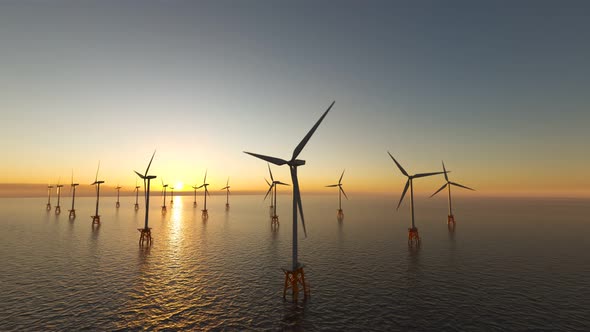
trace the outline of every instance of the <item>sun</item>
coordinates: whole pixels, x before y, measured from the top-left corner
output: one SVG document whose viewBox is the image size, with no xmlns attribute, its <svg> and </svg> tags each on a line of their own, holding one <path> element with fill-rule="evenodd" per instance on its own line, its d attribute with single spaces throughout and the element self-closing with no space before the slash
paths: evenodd
<svg viewBox="0 0 590 332">
<path fill-rule="evenodd" d="M 174 187 L 175 190 L 181 190 L 183 187 L 183 183 L 181 182 L 177 182 Z"/>
</svg>

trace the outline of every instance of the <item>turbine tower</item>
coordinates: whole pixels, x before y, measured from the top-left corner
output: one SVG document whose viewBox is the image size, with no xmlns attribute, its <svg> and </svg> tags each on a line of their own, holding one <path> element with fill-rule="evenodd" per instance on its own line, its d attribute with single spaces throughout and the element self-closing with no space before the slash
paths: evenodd
<svg viewBox="0 0 590 332">
<path fill-rule="evenodd" d="M 451 186 L 455 186 L 470 190 L 475 191 L 475 190 L 466 186 L 453 182 L 449 180 L 445 166 L 443 161 L 442 163 L 444 175 L 446 183 L 434 193 L 429 197 L 433 197 L 434 196 L 441 191 L 446 187 L 448 187 L 448 201 L 449 209 L 448 218 L 447 223 L 448 221 L 448 226 L 450 229 L 454 229 L 455 223 L 454 215 L 453 214 L 452 209 Z"/>
<path fill-rule="evenodd" d="M 279 226 L 279 218 L 276 211 L 277 207 L 277 185 L 282 185 L 289 186 L 289 185 L 280 181 L 275 181 L 269 164 L 267 163 L 271 181 L 269 189 L 266 194 L 264 200 L 272 191 L 271 198 L 271 206 L 272 210 L 271 221 L 271 227 L 274 229 Z"/>
<path fill-rule="evenodd" d="M 155 150 L 149 162 L 144 174 L 134 171 L 139 177 L 143 179 L 144 183 L 145 210 L 145 219 L 144 228 L 140 228 L 137 230 L 141 233 L 139 241 L 139 245 L 142 246 L 145 241 L 147 245 L 151 245 L 152 241 L 151 230 L 148 226 L 149 204 L 150 190 L 150 186 L 151 180 L 157 177 L 154 175 L 149 175 L 148 172 L 156 152 Z M 136 190 L 138 188 L 136 185 Z M 138 206 L 136 202 L 136 207 Z"/>
<path fill-rule="evenodd" d="M 52 184 L 47 186 L 48 192 L 48 200 L 46 205 L 46 209 L 48 212 L 51 211 L 51 192 L 53 188 Z"/>
<path fill-rule="evenodd" d="M 135 211 L 138 211 L 139 210 L 138 199 L 139 190 L 140 186 L 137 185 L 137 179 L 136 181 L 136 185 L 134 190 L 136 194 L 136 198 L 134 207 Z"/>
<path fill-rule="evenodd" d="M 297 219 L 299 212 L 305 236 L 306 234 L 300 191 L 297 173 L 297 167 L 305 165 L 305 160 L 301 160 L 297 158 L 313 134 L 335 103 L 334 101 L 315 124 L 294 150 L 291 158 L 289 161 L 282 159 L 249 152 L 244 152 L 248 154 L 279 166 L 287 164 L 290 170 L 293 186 L 293 223 L 292 262 L 291 269 L 283 269 L 285 276 L 285 280 L 283 296 L 285 298 L 288 287 L 292 289 L 292 296 L 294 301 L 297 301 L 299 290 L 303 289 L 305 299 L 309 294 L 309 288 L 305 281 L 304 270 L 304 266 L 298 262 L 297 242 L 298 242 L 297 232 L 298 228 Z"/>
<path fill-rule="evenodd" d="M 57 204 L 55 208 L 55 214 L 58 215 L 61 213 L 60 199 L 61 193 L 61 188 L 64 186 L 60 184 L 60 180 L 58 178 L 58 184 L 56 185 L 57 193 Z"/>
<path fill-rule="evenodd" d="M 229 193 L 230 195 L 229 176 L 226 183 L 226 186 L 220 189 L 221 190 L 226 190 L 226 210 L 229 210 Z"/>
<path fill-rule="evenodd" d="M 339 189 L 339 208 L 337 212 L 337 219 L 340 221 L 342 221 L 344 216 L 343 211 L 341 207 L 341 197 L 343 193 L 346 199 L 348 199 L 347 196 L 342 187 L 342 179 L 345 171 L 344 169 L 339 180 L 337 184 L 329 185 L 325 186 L 328 187 L 338 187 Z"/>
<path fill-rule="evenodd" d="M 99 206 L 100 189 L 100 185 L 106 182 L 102 180 L 98 180 L 98 176 L 100 167 L 100 161 L 99 161 L 95 178 L 95 181 L 90 185 L 95 185 L 96 187 L 96 206 L 95 215 L 91 216 L 92 220 L 92 225 L 100 225 L 100 215 L 98 214 Z"/>
<path fill-rule="evenodd" d="M 78 183 L 74 183 L 73 178 L 73 171 L 72 169 L 72 173 L 70 189 L 72 190 L 72 203 L 71 210 L 69 210 L 69 219 L 74 219 L 76 218 L 75 205 L 74 207 L 75 201 L 76 188 L 79 184 Z"/>
<path fill-rule="evenodd" d="M 403 175 L 408 178 L 399 202 L 397 206 L 398 210 L 408 189 L 410 186 L 410 195 L 411 217 L 411 222 L 412 227 L 408 229 L 408 245 L 413 246 L 420 246 L 420 239 L 419 235 L 418 230 L 415 226 L 414 215 L 414 209 L 413 186 L 413 179 L 436 175 L 444 173 L 444 172 L 418 173 L 419 174 L 409 175 L 404 169 L 388 151 L 389 155 L 397 166 Z"/>
<path fill-rule="evenodd" d="M 203 184 L 198 187 L 197 188 L 197 189 L 204 188 L 204 208 L 202 211 L 202 218 L 204 219 L 208 219 L 207 200 L 207 196 L 209 196 L 210 195 L 207 188 L 209 184 L 207 182 L 206 184 L 207 171 L 208 170 L 206 170 L 203 182 Z"/>
<path fill-rule="evenodd" d="M 116 188 L 115 188 L 117 191 L 117 195 L 116 208 L 119 208 L 120 206 L 120 190 L 122 187 L 121 188 L 118 184 Z"/>
<path fill-rule="evenodd" d="M 162 183 L 163 191 L 163 204 L 161 208 L 162 215 L 163 213 L 164 215 L 167 211 L 166 202 L 166 193 L 168 185 L 169 184 L 164 184 L 163 179 L 161 179 Z"/>
</svg>

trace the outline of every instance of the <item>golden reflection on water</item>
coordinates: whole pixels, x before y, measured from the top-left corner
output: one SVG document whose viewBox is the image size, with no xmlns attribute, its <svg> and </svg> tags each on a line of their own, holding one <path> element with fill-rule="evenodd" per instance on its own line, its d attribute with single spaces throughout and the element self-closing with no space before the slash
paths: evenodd
<svg viewBox="0 0 590 332">
<path fill-rule="evenodd" d="M 180 247 L 182 239 L 183 223 L 183 207 L 182 202 L 179 196 L 175 196 L 174 199 L 174 205 L 171 205 L 171 209 L 172 213 L 170 219 L 170 245 L 175 248 Z"/>
</svg>

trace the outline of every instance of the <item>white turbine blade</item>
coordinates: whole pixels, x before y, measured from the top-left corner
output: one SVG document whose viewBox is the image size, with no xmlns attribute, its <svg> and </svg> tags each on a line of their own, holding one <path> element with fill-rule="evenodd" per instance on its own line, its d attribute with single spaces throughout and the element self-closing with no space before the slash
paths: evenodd
<svg viewBox="0 0 590 332">
<path fill-rule="evenodd" d="M 205 184 L 206 182 L 207 174 L 208 170 L 206 170 L 203 183 Z"/>
<path fill-rule="evenodd" d="M 264 179 L 269 186 L 271 186 L 271 184 L 265 177 Z"/>
<path fill-rule="evenodd" d="M 274 180 L 273 175 L 271 170 L 270 165 L 268 162 L 267 164 L 270 176 L 272 182 L 274 183 Z"/>
<path fill-rule="evenodd" d="M 396 210 L 399 209 L 400 206 L 408 189 L 409 185 L 409 181 L 411 181 L 408 179 L 405 185 L 405 187 L 402 194 L 397 207 Z"/>
<path fill-rule="evenodd" d="M 344 194 L 345 197 L 348 201 L 348 198 L 345 192 L 342 187 L 343 186 L 339 186 L 340 191 Z"/>
<path fill-rule="evenodd" d="M 283 165 L 287 163 L 287 161 L 279 158 L 272 157 L 254 153 L 244 151 L 244 153 L 251 155 L 258 158 L 274 164 L 279 166 Z"/>
<path fill-rule="evenodd" d="M 447 186 L 447 183 L 445 183 L 442 187 L 432 194 L 430 197 L 433 197 L 434 196 L 442 190 Z"/>
<path fill-rule="evenodd" d="M 431 173 L 422 173 L 416 174 L 412 177 L 414 178 L 418 178 L 430 176 L 435 175 L 442 174 L 446 172 L 433 172 Z"/>
<path fill-rule="evenodd" d="M 340 178 L 338 182 L 338 184 L 342 184 L 341 183 L 345 170 L 343 170 L 343 171 Z"/>
<path fill-rule="evenodd" d="M 95 178 L 95 182 L 97 181 L 100 167 L 100 162 L 99 160 L 97 170 Z"/>
<path fill-rule="evenodd" d="M 155 149 L 149 163 L 148 164 L 148 165 L 146 169 L 145 176 L 148 176 L 149 169 L 150 167 L 156 152 L 156 151 Z"/>
<path fill-rule="evenodd" d="M 292 160 L 296 159 L 303 149 L 322 121 L 333 106 L 335 102 L 334 100 L 324 113 L 311 129 L 295 149 L 292 156 Z"/>
<path fill-rule="evenodd" d="M 445 169 L 444 161 L 442 161 L 443 170 L 444 172 L 444 176 L 446 181 L 449 182 L 449 180 L 447 174 L 446 167 Z"/>
<path fill-rule="evenodd" d="M 388 150 L 388 153 L 389 155 L 397 166 L 399 168 L 403 175 L 408 176 L 409 176 L 407 172 L 404 169 L 396 160 L 391 154 Z"/>
<path fill-rule="evenodd" d="M 291 186 L 289 184 L 281 182 L 282 181 L 276 181 L 273 183 L 286 186 Z"/>
<path fill-rule="evenodd" d="M 475 189 L 470 188 L 466 186 L 453 182 L 448 182 L 452 185 L 453 185 L 464 188 L 470 190 L 475 191 Z"/>
<path fill-rule="evenodd" d="M 324 187 L 337 187 L 340 185 L 338 184 L 334 184 L 332 185 L 328 185 Z"/>
<path fill-rule="evenodd" d="M 229 188 L 229 176 L 226 183 L 226 187 Z"/>
</svg>

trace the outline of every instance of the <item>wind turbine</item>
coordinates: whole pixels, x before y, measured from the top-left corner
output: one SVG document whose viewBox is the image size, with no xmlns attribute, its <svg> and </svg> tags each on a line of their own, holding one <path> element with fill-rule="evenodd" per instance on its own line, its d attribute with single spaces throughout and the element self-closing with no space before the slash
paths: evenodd
<svg viewBox="0 0 590 332">
<path fill-rule="evenodd" d="M 229 193 L 230 195 L 229 176 L 226 183 L 226 186 L 220 189 L 221 190 L 226 190 L 226 210 L 229 209 Z"/>
<path fill-rule="evenodd" d="M 285 274 L 284 299 L 288 288 L 292 289 L 293 300 L 297 300 L 298 294 L 301 286 L 304 292 L 304 298 L 308 298 L 309 288 L 305 281 L 303 265 L 298 262 L 297 243 L 298 239 L 297 234 L 298 226 L 297 221 L 298 211 L 301 216 L 301 220 L 304 232 L 306 234 L 301 198 L 297 174 L 297 167 L 305 165 L 305 160 L 301 160 L 297 158 L 309 140 L 324 118 L 336 102 L 334 101 L 315 124 L 294 150 L 291 158 L 289 161 L 275 157 L 267 156 L 249 152 L 244 152 L 253 156 L 279 166 L 287 164 L 290 170 L 293 186 L 293 228 L 292 257 L 292 265 L 291 270 L 283 269 Z"/>
<path fill-rule="evenodd" d="M 48 199 L 46 207 L 46 210 L 49 212 L 51 209 L 51 192 L 53 188 L 52 184 L 47 186 L 48 192 Z"/>
<path fill-rule="evenodd" d="M 420 178 L 435 175 L 441 174 L 445 172 L 420 173 L 412 175 L 409 175 L 404 169 L 388 151 L 389 155 L 397 166 L 403 175 L 408 178 L 399 202 L 397 206 L 398 210 L 408 189 L 410 186 L 410 197 L 411 215 L 412 227 L 408 229 L 408 243 L 411 247 L 413 245 L 420 246 L 420 239 L 419 235 L 418 230 L 415 226 L 414 215 L 414 209 L 413 186 L 413 179 Z"/>
<path fill-rule="evenodd" d="M 140 186 L 137 185 L 137 179 L 136 181 L 136 185 L 134 190 L 136 194 L 136 199 L 134 207 L 134 208 L 136 212 L 139 208 L 138 201 L 138 195 Z"/>
<path fill-rule="evenodd" d="M 193 206 L 194 208 L 197 207 L 197 203 L 196 199 L 197 193 L 197 189 L 201 188 L 196 185 L 195 185 L 191 187 L 194 189 L 194 199 Z"/>
<path fill-rule="evenodd" d="M 161 179 L 162 183 L 163 191 L 163 204 L 161 208 L 162 210 L 161 209 L 162 214 L 165 214 L 167 212 L 166 201 L 166 193 L 168 185 L 169 184 L 164 184 L 163 179 Z"/>
<path fill-rule="evenodd" d="M 149 175 L 148 172 L 156 152 L 155 150 L 149 162 L 144 174 L 140 174 L 138 171 L 134 171 L 139 177 L 143 179 L 144 183 L 145 208 L 145 223 L 143 229 L 137 229 L 141 233 L 139 241 L 139 245 L 143 245 L 144 241 L 149 245 L 152 243 L 151 230 L 148 226 L 149 204 L 150 190 L 150 186 L 151 180 L 157 177 L 154 175 Z M 136 207 L 138 206 L 136 202 Z M 136 185 L 136 189 L 138 188 Z"/>
<path fill-rule="evenodd" d="M 170 187 L 171 189 L 171 194 L 170 205 L 172 208 L 174 196 L 174 189 L 175 189 L 174 187 Z"/>
<path fill-rule="evenodd" d="M 284 185 L 289 186 L 289 185 L 280 181 L 275 181 L 269 164 L 267 163 L 270 176 L 272 182 L 269 185 L 269 189 L 266 194 L 264 199 L 273 191 L 272 195 L 271 196 L 271 206 L 272 210 L 271 227 L 277 227 L 279 224 L 279 220 L 278 216 L 276 212 L 277 206 L 277 185 Z"/>
<path fill-rule="evenodd" d="M 100 185 L 106 181 L 100 180 L 98 180 L 98 175 L 100 167 L 100 161 L 99 161 L 95 178 L 95 181 L 90 185 L 95 185 L 96 187 L 96 206 L 95 215 L 91 216 L 92 220 L 92 225 L 96 225 L 94 224 L 100 225 L 100 215 L 98 214 L 99 206 L 100 189 Z"/>
<path fill-rule="evenodd" d="M 60 179 L 58 179 L 58 184 L 56 185 L 57 193 L 57 204 L 55 208 L 55 214 L 58 215 L 61 213 L 60 199 L 61 193 L 61 188 L 64 186 L 60 184 Z"/>
<path fill-rule="evenodd" d="M 120 200 L 119 202 L 120 194 L 120 190 L 122 187 L 118 185 L 117 186 L 115 189 L 117 190 L 117 195 L 116 208 L 119 208 L 120 206 Z"/>
<path fill-rule="evenodd" d="M 338 187 L 339 189 L 339 208 L 337 213 L 337 217 L 340 221 L 342 220 L 344 216 L 341 206 L 341 197 L 343 193 L 346 199 L 348 199 L 347 196 L 342 187 L 342 179 L 345 171 L 343 169 L 343 171 L 339 180 L 337 184 L 329 185 L 325 186 L 328 187 Z"/>
<path fill-rule="evenodd" d="M 433 197 L 434 196 L 441 191 L 446 187 L 448 187 L 448 201 L 449 207 L 448 222 L 448 226 L 450 227 L 454 227 L 455 223 L 454 214 L 453 216 L 452 209 L 451 186 L 455 186 L 470 190 L 475 191 L 475 190 L 466 186 L 453 182 L 449 180 L 445 166 L 443 160 L 442 164 L 446 183 L 434 193 L 429 197 Z"/>
<path fill-rule="evenodd" d="M 72 171 L 71 183 L 70 187 L 72 191 L 72 206 L 70 211 L 69 209 L 69 217 L 70 219 L 74 219 L 76 218 L 76 214 L 74 205 L 75 201 L 76 188 L 79 184 L 78 183 L 74 183 L 73 178 L 73 169 Z"/>
<path fill-rule="evenodd" d="M 199 189 L 203 187 L 204 187 L 204 208 L 202 211 L 202 218 L 204 219 L 208 219 L 207 200 L 207 196 L 209 196 L 210 195 L 208 191 L 207 186 L 209 185 L 206 181 L 207 174 L 207 170 L 206 170 L 203 182 L 204 183 L 200 186 L 196 188 Z"/>
</svg>

